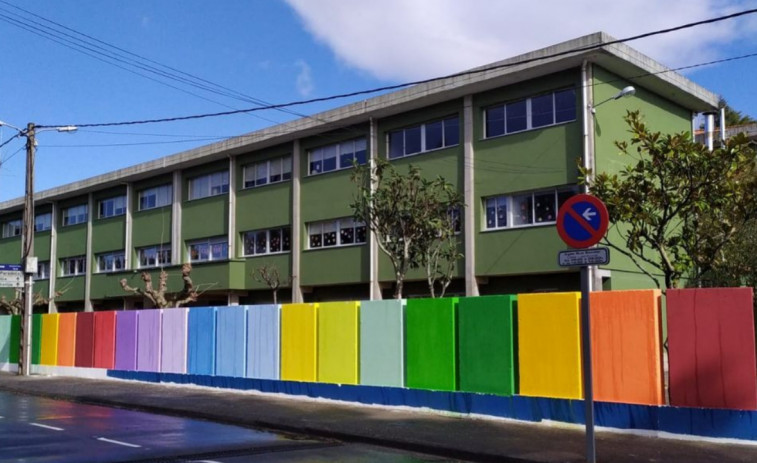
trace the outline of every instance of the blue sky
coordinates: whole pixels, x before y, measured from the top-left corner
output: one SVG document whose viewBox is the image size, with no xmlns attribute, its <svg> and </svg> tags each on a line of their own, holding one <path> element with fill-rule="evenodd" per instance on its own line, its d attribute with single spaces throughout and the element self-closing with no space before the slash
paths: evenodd
<svg viewBox="0 0 757 463">
<path fill-rule="evenodd" d="M 457 72 L 599 30 L 619 38 L 757 7 L 757 1 L 643 0 L 611 6 L 601 0 L 545 0 L 515 7 L 498 0 L 285 0 L 164 0 L 100 1 L 91 0 L 0 0 L 0 120 L 20 127 L 29 122 L 63 125 L 138 120 L 199 114 L 254 107 L 255 103 L 212 93 L 120 62 L 127 71 L 42 37 L 53 26 L 47 19 L 72 30 L 60 30 L 72 36 L 79 32 L 174 69 L 266 102 L 277 103 L 327 96 Z M 288 112 L 270 111 L 182 122 L 81 130 L 75 134 L 42 133 L 38 136 L 37 191 L 83 179 L 296 118 Z M 628 43 L 672 68 L 757 52 L 757 14 L 744 18 Z M 687 71 L 688 78 L 723 96 L 738 110 L 757 116 L 757 94 L 752 83 L 757 72 L 757 57 Z M 20 197 L 24 190 L 24 143 L 17 139 L 0 150 L 0 201 Z M 310 114 L 349 102 L 341 100 L 292 108 L 299 113 Z M 11 128 L 1 128 L 0 137 L 3 142 L 15 133 Z M 35 31 L 24 30 L 16 22 L 22 20 Z M 90 45 L 90 55 L 98 50 Z"/>
</svg>

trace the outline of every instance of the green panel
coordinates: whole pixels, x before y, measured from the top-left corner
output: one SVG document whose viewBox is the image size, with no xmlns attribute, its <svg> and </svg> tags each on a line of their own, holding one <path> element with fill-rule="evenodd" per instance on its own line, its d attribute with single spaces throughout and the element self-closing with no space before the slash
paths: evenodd
<svg viewBox="0 0 757 463">
<path fill-rule="evenodd" d="M 93 254 L 121 250 L 125 247 L 125 216 L 111 217 L 113 218 L 99 219 L 92 222 L 92 246 Z"/>
<path fill-rule="evenodd" d="M 369 249 L 367 245 L 358 245 L 312 250 L 303 252 L 301 259 L 301 277 L 300 284 L 306 286 L 367 282 L 369 278 L 369 271 L 367 263 L 369 259 Z"/>
<path fill-rule="evenodd" d="M 21 315 L 13 315 L 11 321 L 11 332 L 10 336 L 9 357 L 9 363 L 18 363 L 19 359 L 20 345 Z"/>
<path fill-rule="evenodd" d="M 557 264 L 557 256 L 559 251 L 565 250 L 567 246 L 561 241 L 554 225 L 535 227 L 528 227 L 479 233 L 476 245 L 476 275 L 483 275 L 521 274 L 547 272 L 554 272 L 563 270 Z"/>
<path fill-rule="evenodd" d="M 360 307 L 360 384 L 365 385 L 397 387 L 404 387 L 403 310 L 404 301 L 399 300 L 378 300 L 374 301 L 362 301 Z"/>
<path fill-rule="evenodd" d="M 39 232 L 35 233 L 34 244 L 34 253 L 40 261 L 48 261 L 50 258 L 51 238 L 51 234 L 49 230 L 44 232 Z"/>
<path fill-rule="evenodd" d="M 406 376 L 406 387 L 412 388 L 453 391 L 457 390 L 456 371 L 456 337 L 455 310 L 458 302 L 458 298 L 446 298 L 442 299 L 411 299 L 407 301 L 405 316 Z"/>
<path fill-rule="evenodd" d="M 83 276 L 67 277 L 58 277 L 56 281 L 56 291 L 62 291 L 62 294 L 56 298 L 56 301 L 66 302 L 67 301 L 83 301 L 85 298 L 85 277 Z"/>
<path fill-rule="evenodd" d="M 283 288 L 289 288 L 292 286 L 288 282 L 291 275 L 291 253 L 286 253 L 282 254 L 277 254 L 266 256 L 259 256 L 244 259 L 242 271 L 244 280 L 243 286 L 245 289 L 268 290 L 269 288 L 265 283 L 257 281 L 253 278 L 259 268 L 265 265 L 273 266 L 278 270 L 280 277 L 281 285 L 280 294 L 289 290 Z M 239 272 L 234 270 L 235 275 Z"/>
<path fill-rule="evenodd" d="M 130 280 L 136 274 L 132 271 L 126 272 L 118 272 L 96 273 L 91 276 L 91 282 L 90 299 L 94 300 L 114 298 L 121 298 L 133 295 L 124 291 L 120 285 L 120 280 L 124 278 Z M 138 272 L 136 280 L 140 282 L 140 287 L 142 287 L 141 282 L 138 278 L 142 273 Z M 154 283 L 157 287 L 157 278 Z M 129 285 L 135 286 L 133 282 Z"/>
<path fill-rule="evenodd" d="M 301 210 L 303 225 L 310 222 L 335 219 L 343 217 L 350 217 L 354 214 L 350 206 L 358 188 L 350 180 L 351 170 L 347 169 L 318 175 L 304 177 L 301 182 Z"/>
<path fill-rule="evenodd" d="M 515 371 L 513 325 L 513 313 L 517 299 L 513 294 L 503 296 L 492 296 L 460 298 L 458 308 L 459 376 L 460 390 L 470 392 L 489 393 L 501 395 L 513 395 L 515 391 Z"/>
<path fill-rule="evenodd" d="M 60 227 L 57 234 L 57 259 L 68 257 L 78 256 L 86 254 L 87 227 L 86 223 L 64 227 Z"/>
<path fill-rule="evenodd" d="M 182 206 L 182 240 L 189 240 L 219 236 L 226 236 L 228 229 L 228 195 L 220 195 L 196 200 L 184 202 Z"/>
<path fill-rule="evenodd" d="M 171 232 L 172 214 L 170 205 L 163 207 L 140 212 L 134 212 L 132 226 L 132 243 L 135 248 L 170 243 L 171 239 Z"/>
<path fill-rule="evenodd" d="M 32 317 L 32 364 L 40 364 L 41 355 L 42 335 L 42 314 L 34 314 Z"/>
<path fill-rule="evenodd" d="M 291 223 L 292 199 L 291 182 L 282 182 L 238 191 L 236 201 L 236 228 L 240 232 L 278 227 Z"/>
<path fill-rule="evenodd" d="M 0 239 L 0 263 L 19 263 L 21 259 L 21 237 L 15 237 L 11 238 L 6 238 Z"/>
</svg>

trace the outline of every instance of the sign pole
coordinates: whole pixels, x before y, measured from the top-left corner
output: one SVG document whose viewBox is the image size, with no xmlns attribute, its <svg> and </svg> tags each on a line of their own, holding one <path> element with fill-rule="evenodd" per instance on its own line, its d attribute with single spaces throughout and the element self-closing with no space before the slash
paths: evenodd
<svg viewBox="0 0 757 463">
<path fill-rule="evenodd" d="M 585 411 L 586 459 L 588 463 L 596 463 L 596 452 L 595 443 L 594 420 L 593 383 L 592 370 L 591 341 L 590 304 L 589 300 L 591 288 L 589 266 L 583 265 L 580 270 L 581 280 L 581 337 L 582 341 L 581 348 L 583 371 L 584 399 Z"/>
</svg>

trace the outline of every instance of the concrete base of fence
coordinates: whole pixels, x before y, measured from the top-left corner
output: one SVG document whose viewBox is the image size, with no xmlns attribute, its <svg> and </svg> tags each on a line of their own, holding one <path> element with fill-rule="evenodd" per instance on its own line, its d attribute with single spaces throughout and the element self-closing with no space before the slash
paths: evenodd
<svg viewBox="0 0 757 463">
<path fill-rule="evenodd" d="M 3 362 L 5 363 L 0 363 L 0 371 L 4 372 L 8 372 L 17 373 L 18 371 L 18 365 L 15 363 L 11 363 Z"/>
<path fill-rule="evenodd" d="M 83 378 L 100 379 L 107 379 L 109 370 L 105 369 L 97 368 L 68 367 L 60 366 L 35 365 L 31 365 L 31 373 L 33 374 L 49 376 L 67 376 Z"/>
</svg>

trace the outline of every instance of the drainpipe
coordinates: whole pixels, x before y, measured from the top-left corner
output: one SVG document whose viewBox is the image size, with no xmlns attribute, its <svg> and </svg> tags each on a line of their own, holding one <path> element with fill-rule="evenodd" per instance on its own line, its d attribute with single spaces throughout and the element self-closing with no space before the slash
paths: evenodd
<svg viewBox="0 0 757 463">
<path fill-rule="evenodd" d="M 583 142 L 583 168 L 589 169 L 593 172 L 595 168 L 594 149 L 593 126 L 594 121 L 591 109 L 593 105 L 593 96 L 591 84 L 591 72 L 590 63 L 584 59 L 581 68 L 582 98 Z M 593 291 L 595 286 L 596 266 L 587 266 L 589 286 L 589 291 Z M 583 193 L 589 193 L 589 187 L 587 183 L 582 187 Z M 594 175 L 589 175 L 586 180 L 590 182 Z"/>
<path fill-rule="evenodd" d="M 714 148 L 714 112 L 705 113 L 705 143 L 709 151 L 712 151 Z"/>
</svg>

